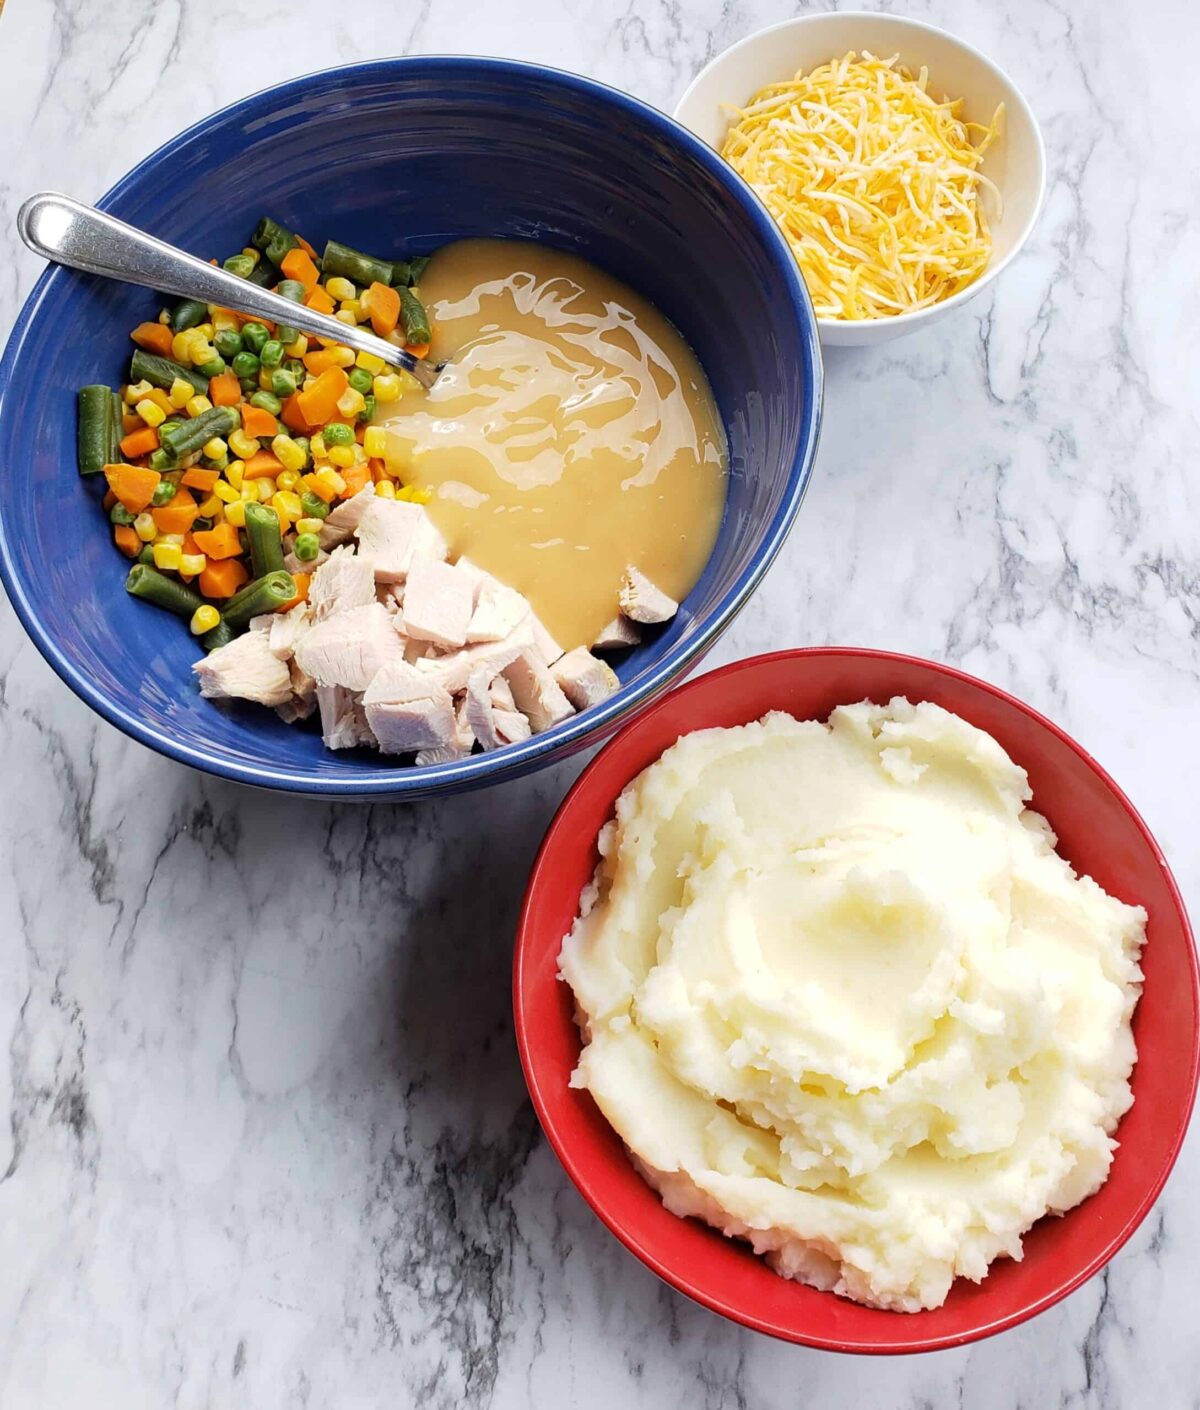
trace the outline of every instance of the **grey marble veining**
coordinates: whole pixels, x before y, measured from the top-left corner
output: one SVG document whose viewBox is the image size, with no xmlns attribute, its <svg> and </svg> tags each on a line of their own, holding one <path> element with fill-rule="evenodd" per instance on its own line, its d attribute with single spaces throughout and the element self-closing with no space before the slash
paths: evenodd
<svg viewBox="0 0 1200 1410">
<path fill-rule="evenodd" d="M 702 1407 L 1016 1410 L 1020 1407 L 1195 1407 L 1200 1390 L 1197 1137 L 1152 1216 L 1107 1272 L 1031 1324 L 963 1351 L 884 1361 L 829 1356 L 774 1343 L 726 1324 L 663 1287 L 594 1221 L 541 1139 L 522 1086 L 507 1001 L 510 942 L 523 876 L 574 765 L 505 788 L 503 828 L 471 798 L 407 809 L 291 803 L 202 778 L 129 743 L 81 706 L 44 664 L 0 605 L 0 1406 L 13 1410 L 197 1407 Z M 904 343 L 829 356 L 826 428 L 813 487 L 786 550 L 713 659 L 813 641 L 884 645 L 950 661 L 1013 690 L 1061 722 L 1109 767 L 1144 812 L 1192 899 L 1200 883 L 1194 816 L 1200 629 L 1197 222 L 1200 178 L 1188 141 L 1200 13 L 1178 0 L 1119 5 L 1047 0 L 915 0 L 904 11 L 951 27 L 993 55 L 1023 86 L 1044 125 L 1052 176 L 1044 218 L 1024 258 L 970 310 Z M 23 195 L 49 185 L 92 199 L 170 133 L 256 87 L 334 62 L 398 53 L 465 50 L 537 59 L 613 81 L 668 109 L 699 65 L 742 34 L 795 11 L 781 0 L 428 1 L 366 7 L 186 0 L 9 0 L 0 21 L 0 335 L 37 274 L 11 231 Z"/>
</svg>

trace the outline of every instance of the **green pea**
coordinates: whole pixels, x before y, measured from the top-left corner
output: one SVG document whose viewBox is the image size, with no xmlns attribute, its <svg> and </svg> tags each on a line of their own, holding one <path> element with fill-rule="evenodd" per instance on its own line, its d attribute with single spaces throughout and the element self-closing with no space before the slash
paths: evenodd
<svg viewBox="0 0 1200 1410">
<path fill-rule="evenodd" d="M 222 357 L 217 356 L 201 365 L 195 370 L 202 376 L 208 378 L 219 376 L 225 372 L 227 364 Z"/>
<path fill-rule="evenodd" d="M 232 361 L 243 349 L 243 335 L 235 329 L 223 329 L 215 334 L 213 341 L 218 353 L 228 361 Z"/>
<path fill-rule="evenodd" d="M 244 344 L 252 353 L 259 354 L 270 338 L 269 330 L 262 324 L 257 322 L 249 322 L 242 326 L 241 335 Z"/>
<path fill-rule="evenodd" d="M 207 531 L 213 527 L 214 521 L 212 518 L 204 516 L 197 516 L 193 521 L 192 528 L 192 532 L 203 531 Z"/>
<path fill-rule="evenodd" d="M 251 405 L 269 412 L 273 415 L 278 416 L 282 409 L 282 404 L 279 398 L 272 393 L 265 390 L 259 390 L 252 395 L 250 399 Z"/>
<path fill-rule="evenodd" d="M 259 359 L 262 366 L 271 369 L 278 368 L 283 360 L 283 343 L 278 339 L 269 339 L 262 347 L 259 353 Z"/>
<path fill-rule="evenodd" d="M 350 446 L 354 444 L 355 440 L 354 432 L 348 425 L 338 422 L 331 422 L 324 427 L 321 433 L 327 447 L 336 446 Z"/>
<path fill-rule="evenodd" d="M 176 467 L 177 463 L 174 457 L 166 450 L 159 448 L 152 453 L 149 460 L 149 467 L 161 473 Z"/>
<path fill-rule="evenodd" d="M 109 512 L 110 522 L 115 525 L 126 526 L 132 525 L 136 516 L 131 513 L 118 501 L 113 504 Z"/>
<path fill-rule="evenodd" d="M 306 369 L 303 362 L 299 359 L 293 358 L 285 359 L 281 369 L 291 373 L 298 385 L 303 381 L 306 375 Z"/>
<path fill-rule="evenodd" d="M 291 396 L 297 390 L 297 381 L 294 374 L 283 368 L 278 368 L 272 374 L 272 390 L 277 397 L 285 399 Z"/>
<path fill-rule="evenodd" d="M 151 544 L 145 544 L 142 548 L 137 556 L 136 561 L 143 564 L 153 565 L 153 550 Z"/>
<path fill-rule="evenodd" d="M 348 378 L 349 386 L 364 396 L 371 391 L 373 384 L 373 376 L 364 369 L 355 367 L 349 374 Z"/>
<path fill-rule="evenodd" d="M 237 254 L 227 258 L 223 263 L 223 269 L 243 279 L 248 278 L 255 268 L 257 261 L 247 255 Z"/>
<path fill-rule="evenodd" d="M 233 372 L 240 379 L 256 378 L 260 369 L 260 361 L 258 356 L 252 352 L 242 351 L 234 356 L 231 364 Z"/>
<path fill-rule="evenodd" d="M 294 553 L 301 562 L 313 561 L 319 553 L 319 540 L 315 534 L 304 533 L 297 536 L 294 545 Z"/>
<path fill-rule="evenodd" d="M 304 490 L 300 496 L 304 517 L 324 519 L 330 512 L 328 504 L 317 495 L 309 490 Z"/>
<path fill-rule="evenodd" d="M 152 492 L 151 501 L 152 507 L 165 507 L 176 495 L 176 486 L 171 481 L 164 479 L 157 484 Z"/>
</svg>

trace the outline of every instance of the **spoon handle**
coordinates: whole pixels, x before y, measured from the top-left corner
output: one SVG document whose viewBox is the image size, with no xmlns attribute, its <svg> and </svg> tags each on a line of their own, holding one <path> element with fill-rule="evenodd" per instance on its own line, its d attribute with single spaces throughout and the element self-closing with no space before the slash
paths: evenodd
<svg viewBox="0 0 1200 1410">
<path fill-rule="evenodd" d="M 259 287 L 176 248 L 105 213 L 57 193 L 45 192 L 27 198 L 17 215 L 17 229 L 27 246 L 42 257 L 67 267 L 145 287 L 182 298 L 191 298 L 339 342 L 359 352 L 372 353 L 387 363 L 410 372 L 424 387 L 431 387 L 440 369 L 373 334 Z"/>
</svg>

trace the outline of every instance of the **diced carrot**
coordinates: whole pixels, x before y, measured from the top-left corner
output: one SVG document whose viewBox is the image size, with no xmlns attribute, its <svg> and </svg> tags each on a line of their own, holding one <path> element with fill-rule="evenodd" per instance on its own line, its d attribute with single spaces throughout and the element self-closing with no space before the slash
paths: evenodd
<svg viewBox="0 0 1200 1410">
<path fill-rule="evenodd" d="M 182 548 L 183 553 L 193 556 L 202 552 L 198 544 L 197 544 L 190 530 L 185 532 Z"/>
<path fill-rule="evenodd" d="M 272 437 L 278 433 L 278 427 L 275 416 L 265 409 L 247 403 L 242 409 L 242 428 L 246 435 L 253 438 Z"/>
<path fill-rule="evenodd" d="M 295 237 L 300 248 L 304 250 L 311 258 L 316 259 L 317 253 L 315 248 L 302 236 L 297 233 Z"/>
<path fill-rule="evenodd" d="M 140 416 L 131 410 L 127 408 L 122 414 L 122 433 L 126 434 L 139 429 L 145 425 Z"/>
<path fill-rule="evenodd" d="M 102 501 L 102 506 L 105 511 L 108 511 L 118 502 L 115 494 L 111 489 L 107 489 Z"/>
<path fill-rule="evenodd" d="M 156 527 L 161 534 L 185 534 L 189 532 L 198 511 L 196 501 L 188 489 L 180 487 L 167 505 L 152 509 L 152 514 Z"/>
<path fill-rule="evenodd" d="M 340 473 L 346 484 L 346 489 L 343 497 L 348 498 L 362 490 L 370 479 L 370 470 L 367 462 L 358 462 L 351 466 L 341 469 Z"/>
<path fill-rule="evenodd" d="M 280 418 L 289 429 L 304 435 L 308 435 L 312 429 L 309 422 L 305 418 L 299 406 L 299 392 L 292 394 L 283 404 Z"/>
<path fill-rule="evenodd" d="M 220 599 L 232 597 L 241 586 L 249 580 L 249 573 L 241 561 L 235 557 L 227 557 L 219 561 L 209 561 L 199 575 L 198 584 L 200 592 L 207 598 Z"/>
<path fill-rule="evenodd" d="M 332 314 L 336 306 L 331 296 L 323 288 L 317 287 L 310 291 L 304 301 L 306 305 L 316 311 L 327 314 Z"/>
<path fill-rule="evenodd" d="M 297 393 L 300 412 L 311 425 L 323 425 L 336 413 L 338 399 L 345 393 L 349 385 L 347 376 L 343 368 L 334 366 L 321 373 L 312 387 Z"/>
<path fill-rule="evenodd" d="M 275 478 L 283 469 L 283 465 L 271 451 L 261 450 L 244 461 L 243 479 L 253 479 L 265 477 Z"/>
<path fill-rule="evenodd" d="M 123 464 L 105 466 L 104 472 L 108 485 L 125 509 L 136 515 L 148 506 L 161 477 L 158 472 L 146 468 Z"/>
<path fill-rule="evenodd" d="M 297 572 L 292 575 L 297 589 L 293 598 L 282 604 L 275 610 L 279 612 L 285 612 L 307 599 L 311 578 L 310 574 Z"/>
<path fill-rule="evenodd" d="M 212 491 L 220 477 L 220 471 L 205 469 L 198 466 L 194 466 L 185 471 L 181 480 L 182 484 L 199 490 L 207 494 Z"/>
<path fill-rule="evenodd" d="M 423 359 L 428 355 L 430 348 L 430 343 L 423 343 L 419 344 L 407 344 L 407 351 L 415 357 Z"/>
<path fill-rule="evenodd" d="M 193 532 L 193 536 L 198 550 L 211 559 L 222 560 L 237 557 L 242 551 L 237 532 L 234 526 L 228 523 L 220 523 L 209 530 Z"/>
<path fill-rule="evenodd" d="M 119 550 L 128 557 L 132 558 L 137 556 L 141 549 L 142 543 L 137 533 L 131 525 L 116 525 L 114 529 L 114 541 Z"/>
<path fill-rule="evenodd" d="M 303 360 L 307 371 L 314 376 L 319 376 L 328 369 L 338 366 L 338 360 L 342 355 L 340 346 L 333 345 L 328 347 L 315 350 L 306 354 Z"/>
<path fill-rule="evenodd" d="M 171 417 L 176 415 L 176 409 L 171 402 L 167 392 L 161 388 L 153 387 L 146 394 L 145 399 L 149 400 L 163 410 L 166 416 Z"/>
<path fill-rule="evenodd" d="M 241 396 L 241 389 L 239 381 L 232 371 L 227 371 L 210 379 L 209 384 L 209 396 L 214 406 L 229 406 L 236 405 Z"/>
<path fill-rule="evenodd" d="M 159 445 L 159 435 L 156 429 L 143 425 L 140 429 L 134 430 L 125 435 L 120 442 L 121 453 L 127 458 L 132 460 L 152 453 Z"/>
<path fill-rule="evenodd" d="M 363 294 L 361 301 L 369 316 L 372 327 L 378 336 L 385 337 L 395 329 L 398 323 L 400 314 L 400 296 L 396 290 L 379 282 L 373 282 Z"/>
<path fill-rule="evenodd" d="M 318 284 L 319 272 L 311 256 L 301 248 L 297 247 L 289 251 L 282 261 L 281 270 L 287 278 L 300 282 L 304 287 L 306 294 Z"/>
<path fill-rule="evenodd" d="M 143 322 L 132 330 L 130 337 L 139 347 L 163 357 L 171 358 L 173 337 L 171 326 L 155 322 Z"/>
</svg>

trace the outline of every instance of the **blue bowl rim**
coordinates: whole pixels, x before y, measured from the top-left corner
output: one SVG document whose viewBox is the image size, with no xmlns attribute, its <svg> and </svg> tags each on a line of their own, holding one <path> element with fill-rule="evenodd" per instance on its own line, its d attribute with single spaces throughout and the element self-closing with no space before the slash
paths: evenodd
<svg viewBox="0 0 1200 1410">
<path fill-rule="evenodd" d="M 96 204 L 101 210 L 112 210 L 139 180 L 187 143 L 237 116 L 249 121 L 268 117 L 282 102 L 301 97 L 316 79 L 351 83 L 423 68 L 433 80 L 448 72 L 474 71 L 482 77 L 534 75 L 637 117 L 677 144 L 719 181 L 742 206 L 755 232 L 774 252 L 800 331 L 805 365 L 804 434 L 779 507 L 754 558 L 713 609 L 707 623 L 608 700 L 524 742 L 455 762 L 418 768 L 394 765 L 347 771 L 344 777 L 318 777 L 297 767 L 230 762 L 159 732 L 96 687 L 49 635 L 19 581 L 0 514 L 0 576 L 20 621 L 44 658 L 67 685 L 108 722 L 158 753 L 217 777 L 273 790 L 336 798 L 422 796 L 487 785 L 531 771 L 602 738 L 665 689 L 712 646 L 749 599 L 786 540 L 811 478 L 821 427 L 824 375 L 816 322 L 809 294 L 782 233 L 751 188 L 704 142 L 663 111 L 617 88 L 566 70 L 525 61 L 457 55 L 409 56 L 330 67 L 264 88 L 214 112 L 160 145 L 112 186 Z M 0 363 L 0 415 L 22 345 L 44 299 L 73 272 L 51 265 L 42 273 L 20 310 Z"/>
</svg>

